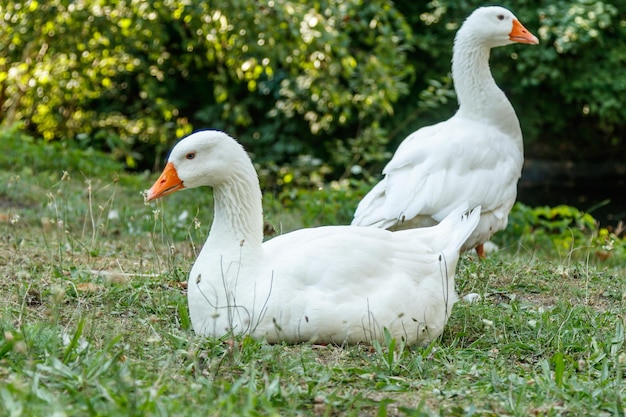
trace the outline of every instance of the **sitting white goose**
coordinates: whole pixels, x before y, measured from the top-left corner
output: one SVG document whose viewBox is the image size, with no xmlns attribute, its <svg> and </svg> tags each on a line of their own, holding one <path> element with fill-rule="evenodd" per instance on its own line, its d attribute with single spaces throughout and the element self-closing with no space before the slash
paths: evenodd
<svg viewBox="0 0 626 417">
<path fill-rule="evenodd" d="M 207 130 L 197 132 L 181 140 L 172 150 L 162 174 L 146 194 L 146 200 L 153 200 L 184 188 L 212 186 L 214 194 L 214 217 L 209 235 L 190 273 L 188 285 L 188 299 L 191 322 L 197 334 L 219 337 L 230 332 L 248 334 L 275 342 L 359 343 L 382 339 L 383 327 L 388 329 L 392 336 L 410 343 L 425 344 L 440 335 L 457 297 L 454 287 L 455 270 L 461 245 L 478 224 L 480 208 L 466 214 L 467 206 L 461 206 L 435 227 L 395 232 L 379 229 L 348 226 L 330 226 L 303 229 L 281 235 L 263 243 L 262 197 L 257 175 L 248 154 L 237 141 L 221 131 Z"/>
<path fill-rule="evenodd" d="M 359 203 L 351 224 L 396 230 L 428 226 L 438 223 L 463 202 L 467 202 L 469 207 L 482 206 L 482 211 L 479 225 L 462 248 L 463 252 L 476 247 L 479 256 L 484 257 L 483 245 L 496 232 L 506 227 L 509 213 L 516 199 L 517 183 L 523 166 L 523 143 L 521 129 L 513 107 L 495 83 L 489 68 L 490 49 L 514 43 L 538 44 L 538 39 L 526 30 L 513 14 L 505 8 L 493 6 L 476 9 L 466 20 L 457 32 L 453 49 L 452 74 L 459 104 L 459 108 L 455 115 L 446 121 L 419 129 L 407 137 L 400 145 L 383 171 L 384 177 Z"/>
</svg>

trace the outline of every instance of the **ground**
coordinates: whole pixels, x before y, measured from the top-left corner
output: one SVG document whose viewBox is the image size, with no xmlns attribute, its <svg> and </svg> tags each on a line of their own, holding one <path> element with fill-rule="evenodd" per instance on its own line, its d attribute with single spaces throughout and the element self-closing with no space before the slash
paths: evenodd
<svg viewBox="0 0 626 417">
<path fill-rule="evenodd" d="M 2 335 L 0 346 L 0 410 L 6 415 L 199 415 L 432 416 L 624 415 L 624 328 L 626 283 L 624 266 L 584 256 L 584 247 L 562 255 L 547 255 L 533 248 L 510 249 L 505 247 L 481 261 L 469 253 L 460 262 L 456 285 L 459 294 L 478 293 L 477 302 L 457 302 L 443 336 L 427 347 L 404 346 L 400 339 L 362 346 L 274 345 L 239 335 L 218 340 L 195 336 L 190 328 L 185 296 L 186 275 L 205 236 L 210 219 L 210 206 L 201 194 L 184 195 L 166 204 L 145 206 L 138 191 L 151 182 L 142 177 L 113 182 L 50 177 L 24 177 L 0 191 L 0 300 Z M 184 206 L 179 201 L 193 201 L 199 208 Z M 280 220 L 280 211 L 270 215 Z"/>
</svg>

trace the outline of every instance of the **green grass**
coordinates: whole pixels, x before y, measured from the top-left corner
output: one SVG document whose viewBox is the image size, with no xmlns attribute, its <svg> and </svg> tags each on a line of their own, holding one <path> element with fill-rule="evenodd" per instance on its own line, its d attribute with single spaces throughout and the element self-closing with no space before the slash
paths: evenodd
<svg viewBox="0 0 626 417">
<path fill-rule="evenodd" d="M 0 175 L 0 416 L 284 416 L 295 415 L 328 416 L 623 416 L 626 412 L 624 324 L 626 313 L 626 267 L 620 262 L 603 263 L 593 257 L 594 249 L 581 246 L 559 256 L 524 246 L 505 249 L 480 262 L 468 255 L 460 263 L 457 285 L 460 294 L 478 293 L 481 299 L 474 303 L 458 302 L 442 337 L 428 347 L 410 347 L 393 338 L 372 346 L 273 345 L 246 337 L 231 337 L 218 340 L 195 336 L 190 328 L 183 285 L 189 269 L 207 233 L 211 215 L 210 194 L 206 189 L 181 192 L 156 205 L 144 205 L 140 191 L 150 186 L 156 176 L 123 174 L 113 168 L 93 174 L 82 170 L 35 169 L 13 165 Z M 268 219 L 289 229 L 307 222 L 297 210 L 281 211 L 276 200 L 270 198 Z M 181 216 L 181 207 L 188 207 L 188 217 Z"/>
</svg>

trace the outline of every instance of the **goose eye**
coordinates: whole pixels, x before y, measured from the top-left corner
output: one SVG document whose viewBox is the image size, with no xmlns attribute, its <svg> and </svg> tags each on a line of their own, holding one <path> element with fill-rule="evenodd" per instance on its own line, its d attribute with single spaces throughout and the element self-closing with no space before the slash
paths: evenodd
<svg viewBox="0 0 626 417">
<path fill-rule="evenodd" d="M 502 14 L 501 14 L 497 16 L 498 20 L 502 21 L 503 19 L 504 21 L 505 16 Z"/>
<path fill-rule="evenodd" d="M 195 152 L 191 152 L 186 154 L 186 159 L 190 160 L 194 159 L 196 155 Z"/>
</svg>

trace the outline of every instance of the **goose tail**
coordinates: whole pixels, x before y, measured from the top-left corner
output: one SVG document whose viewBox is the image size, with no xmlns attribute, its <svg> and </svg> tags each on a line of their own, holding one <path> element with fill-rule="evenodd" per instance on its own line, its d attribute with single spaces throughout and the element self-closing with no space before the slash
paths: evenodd
<svg viewBox="0 0 626 417">
<path fill-rule="evenodd" d="M 449 237 L 448 243 L 442 252 L 446 257 L 455 256 L 459 256 L 460 249 L 478 225 L 480 218 L 481 210 L 481 206 L 477 206 L 470 210 L 467 203 L 463 203 L 444 218 L 438 226 L 441 230 L 442 235 Z"/>
</svg>

